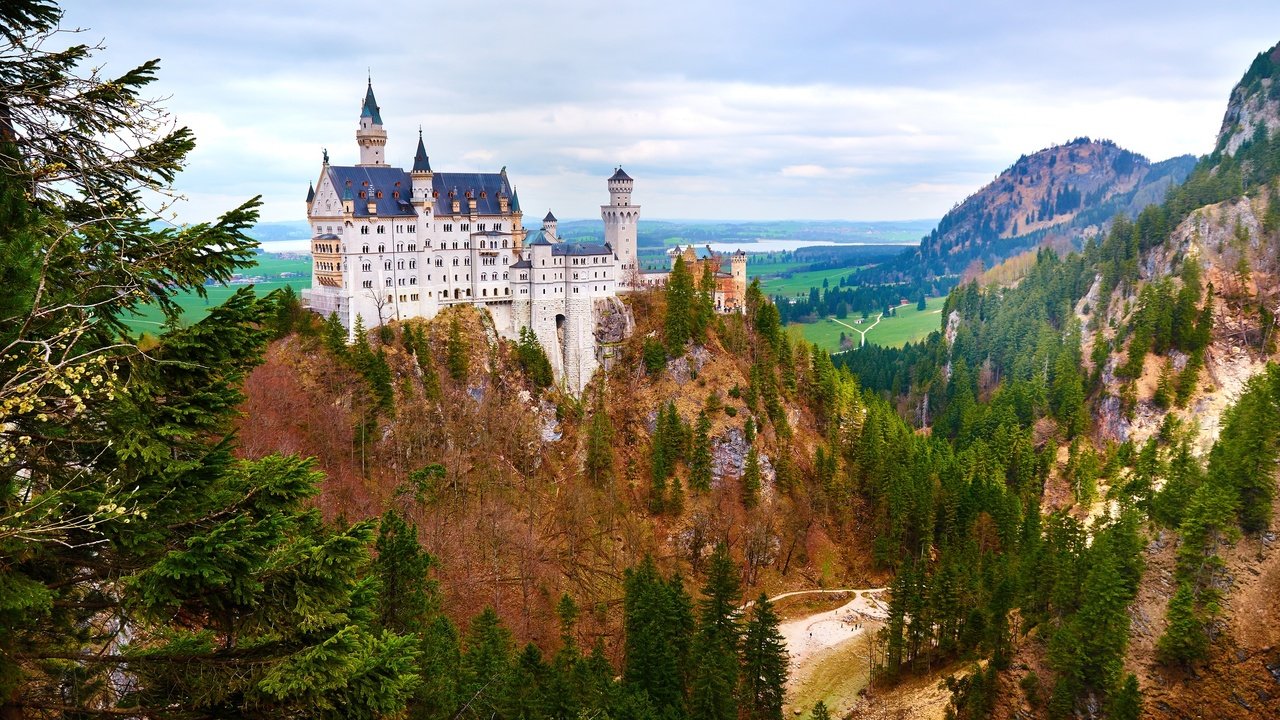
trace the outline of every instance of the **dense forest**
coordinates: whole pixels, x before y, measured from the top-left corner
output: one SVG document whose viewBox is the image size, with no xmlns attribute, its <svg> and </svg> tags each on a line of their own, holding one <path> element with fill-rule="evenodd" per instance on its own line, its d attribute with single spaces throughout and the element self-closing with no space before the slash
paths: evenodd
<svg viewBox="0 0 1280 720">
<path fill-rule="evenodd" d="M 174 297 L 250 265 L 257 198 L 208 223 L 174 228 L 159 222 L 146 198 L 170 192 L 195 143 L 186 127 L 157 134 L 165 110 L 143 94 L 159 68 L 154 61 L 112 79 L 85 72 L 94 48 L 45 49 L 61 13 L 46 0 L 11 0 L 0 7 L 0 29 L 11 49 L 0 57 L 0 539 L 0 717 L 664 718 L 781 720 L 786 709 L 787 653 L 769 591 L 858 578 L 888 582 L 888 613 L 872 647 L 877 692 L 946 667 L 952 718 L 987 717 L 1016 688 L 1036 717 L 1142 718 L 1147 688 L 1125 660 L 1152 539 L 1174 543 L 1176 559 L 1157 652 L 1160 666 L 1192 676 L 1214 658 L 1230 586 L 1224 558 L 1233 543 L 1270 531 L 1280 446 L 1280 368 L 1268 364 L 1243 387 L 1205 454 L 1189 413 L 1168 412 L 1148 439 L 1114 438 L 1103 426 L 1144 409 L 1184 409 L 1203 389 L 1206 358 L 1225 316 L 1249 321 L 1230 338 L 1261 359 L 1274 353 L 1272 301 L 1253 280 L 1280 234 L 1280 133 L 1259 130 L 1233 153 L 1215 150 L 1159 205 L 1114 221 L 1076 253 L 1042 249 L 1016 284 L 951 288 L 938 334 L 898 350 L 869 347 L 837 359 L 785 332 L 786 312 L 751 285 L 743 315 L 714 313 L 714 279 L 676 263 L 666 289 L 628 297 L 637 329 L 581 398 L 561 392 L 535 339 L 498 340 L 487 315 L 470 306 L 354 332 L 308 313 L 290 291 L 259 297 L 247 288 L 194 325 L 180 326 Z M 1244 198 L 1265 206 L 1258 228 L 1239 222 L 1201 258 L 1174 241 L 1205 206 Z M 904 291 L 839 285 L 811 295 L 807 312 L 878 311 Z M 171 321 L 156 339 L 134 338 L 123 320 L 143 304 L 161 307 Z M 1269 54 L 1245 78 L 1259 87 L 1272 76 Z M 1082 202 L 1072 187 L 1051 198 L 1057 212 Z"/>
</svg>

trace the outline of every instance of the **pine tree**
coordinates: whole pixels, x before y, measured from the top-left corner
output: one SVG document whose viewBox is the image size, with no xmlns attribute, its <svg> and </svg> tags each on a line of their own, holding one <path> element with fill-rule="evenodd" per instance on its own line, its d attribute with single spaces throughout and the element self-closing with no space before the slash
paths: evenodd
<svg viewBox="0 0 1280 720">
<path fill-rule="evenodd" d="M 738 681 L 738 647 L 740 634 L 737 622 L 740 587 L 738 574 L 725 544 L 720 542 L 709 559 L 706 583 L 702 589 L 703 598 L 699 603 L 699 622 L 693 650 L 693 672 L 690 695 L 690 717 L 694 720 L 733 720 L 737 715 L 735 692 Z"/>
<path fill-rule="evenodd" d="M 624 577 L 624 622 L 625 638 L 623 672 L 623 683 L 634 692 L 646 694 L 659 716 L 683 715 L 690 636 L 693 624 L 691 604 L 678 576 L 666 582 L 658 572 L 651 556 L 646 556 L 638 566 L 627 571 Z"/>
<path fill-rule="evenodd" d="M 691 445 L 690 474 L 689 482 L 691 489 L 701 492 L 707 492 L 710 488 L 712 479 L 713 461 L 710 438 L 711 422 L 706 411 L 701 411 L 695 425 L 693 439 Z"/>
<path fill-rule="evenodd" d="M 448 333 L 446 347 L 446 363 L 450 376 L 457 382 L 464 382 L 469 374 L 468 342 L 463 332 L 456 313 L 451 313 L 449 320 Z"/>
<path fill-rule="evenodd" d="M 614 432 L 612 422 L 605 405 L 603 386 L 597 391 L 588 430 L 585 466 L 584 471 L 593 484 L 600 487 L 608 483 L 613 477 L 614 450 L 613 445 Z"/>
<path fill-rule="evenodd" d="M 761 593 L 753 605 L 744 633 L 740 701 L 746 717 L 752 720 L 782 720 L 788 657 L 785 640 L 778 631 L 779 620 L 765 594 Z"/>
<path fill-rule="evenodd" d="M 820 700 L 813 706 L 811 714 L 811 720 L 831 720 L 830 713 L 824 702 Z"/>
<path fill-rule="evenodd" d="M 1158 642 L 1157 651 L 1161 662 L 1189 667 L 1206 656 L 1208 647 L 1208 640 L 1204 622 L 1196 606 L 1196 593 L 1190 582 L 1183 581 L 1170 599 L 1166 615 L 1166 629 Z"/>
<path fill-rule="evenodd" d="M 486 607 L 472 622 L 467 634 L 460 669 L 459 698 L 462 707 L 459 711 L 460 717 L 481 718 L 505 715 L 509 709 L 514 658 L 514 647 L 510 631 L 506 628 L 492 607 Z"/>
<path fill-rule="evenodd" d="M 761 486 L 761 472 L 757 450 L 753 445 L 749 450 L 746 458 L 742 482 L 742 503 L 748 509 L 758 505 Z"/>
<path fill-rule="evenodd" d="M 535 387 L 540 388 L 548 387 L 554 383 L 552 367 L 541 345 L 530 327 L 526 326 L 521 328 L 517 345 L 517 359 Z"/>
<path fill-rule="evenodd" d="M 1142 696 L 1136 676 L 1132 674 L 1128 674 L 1120 688 L 1111 698 L 1110 709 L 1108 720 L 1139 720 L 1143 715 Z"/>
<path fill-rule="evenodd" d="M 178 717 L 289 716 L 373 718 L 401 713 L 416 681 L 414 639 L 375 628 L 376 598 L 369 577 L 373 523 L 330 528 L 311 504 L 319 479 L 308 461 L 278 456 L 237 460 L 234 431 L 244 378 L 261 359 L 279 304 L 243 288 L 197 323 L 180 328 L 179 293 L 206 294 L 205 282 L 223 283 L 253 263 L 255 199 L 211 222 L 175 228 L 147 208 L 153 192 L 167 197 L 195 142 L 186 127 L 166 131 L 165 111 L 142 94 L 159 67 L 155 60 L 108 80 L 79 70 L 94 66 L 93 48 L 51 40 L 61 16 L 55 5 L 39 0 L 10 0 L 0 5 L 0 116 L 0 348 L 44 347 L 44 351 L 0 353 L 0 516 L 0 649 L 0 716 L 123 716 Z M 144 307 L 158 308 L 169 323 L 145 354 L 136 347 L 126 318 Z"/>
<path fill-rule="evenodd" d="M 685 345 L 692 338 L 691 316 L 694 304 L 694 287 L 692 277 L 682 257 L 677 256 L 668 278 L 666 289 L 666 310 L 664 326 L 667 352 L 672 357 L 678 357 L 684 353 Z"/>
<path fill-rule="evenodd" d="M 322 334 L 325 346 L 331 354 L 338 358 L 345 357 L 347 350 L 347 333 L 336 313 L 332 311 L 325 321 Z"/>
</svg>

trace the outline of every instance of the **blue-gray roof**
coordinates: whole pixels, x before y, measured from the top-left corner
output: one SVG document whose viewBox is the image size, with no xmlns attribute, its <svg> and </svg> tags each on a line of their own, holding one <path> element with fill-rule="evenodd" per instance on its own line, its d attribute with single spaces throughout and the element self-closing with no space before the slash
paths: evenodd
<svg viewBox="0 0 1280 720">
<path fill-rule="evenodd" d="M 513 212 L 521 212 L 518 196 L 513 187 L 513 189 L 511 196 L 511 207 Z"/>
<path fill-rule="evenodd" d="M 633 179 L 623 171 L 621 167 L 618 167 L 615 172 L 613 176 L 611 176 L 610 180 L 631 180 Z"/>
<path fill-rule="evenodd" d="M 431 172 L 429 161 L 423 142 L 422 135 L 420 129 L 417 147 L 412 168 L 412 172 Z"/>
<path fill-rule="evenodd" d="M 555 245 L 549 238 L 545 230 L 539 229 L 534 235 L 532 240 L 526 243 L 529 245 Z"/>
<path fill-rule="evenodd" d="M 311 203 L 314 199 L 314 186 L 309 183 L 309 187 L 306 198 L 306 203 Z"/>
<path fill-rule="evenodd" d="M 468 214 L 468 200 L 467 193 L 471 192 L 477 203 L 476 214 L 496 215 L 501 213 L 499 199 L 500 192 L 511 196 L 511 189 L 506 177 L 500 173 L 435 173 L 432 178 L 437 210 L 437 215 L 452 215 L 452 199 L 449 194 L 454 191 L 460 203 L 459 214 Z"/>
<path fill-rule="evenodd" d="M 532 267 L 531 261 L 527 260 L 521 260 L 514 263 L 509 266 L 514 269 L 526 269 Z"/>
<path fill-rule="evenodd" d="M 384 166 L 329 166 L 327 170 L 331 183 L 343 194 L 343 198 L 354 200 L 354 217 L 369 217 L 367 206 L 371 196 L 376 204 L 377 215 L 385 217 L 417 215 L 410 202 L 412 189 L 411 178 L 402 169 Z M 375 196 L 379 190 L 382 194 L 381 199 Z M 363 191 L 366 197 L 359 197 Z M 347 197 L 349 191 L 352 197 Z"/>
<path fill-rule="evenodd" d="M 606 244 L 574 242 L 561 242 L 553 245 L 552 254 L 556 256 L 581 256 L 612 255 L 612 249 Z"/>
<path fill-rule="evenodd" d="M 543 222 L 556 222 L 557 218 L 553 215 L 550 209 L 544 218 L 543 217 Z"/>
<path fill-rule="evenodd" d="M 370 80 L 362 107 L 361 113 L 361 117 L 370 117 L 374 124 L 381 125 L 380 109 L 375 100 Z"/>
</svg>

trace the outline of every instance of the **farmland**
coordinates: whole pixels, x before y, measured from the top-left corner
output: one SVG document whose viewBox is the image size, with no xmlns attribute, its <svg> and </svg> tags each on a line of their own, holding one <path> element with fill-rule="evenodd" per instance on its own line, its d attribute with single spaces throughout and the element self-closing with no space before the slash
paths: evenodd
<svg viewBox="0 0 1280 720">
<path fill-rule="evenodd" d="M 945 298 L 928 298 L 925 311 L 918 311 L 915 305 L 903 305 L 896 308 L 893 316 L 884 318 L 866 333 L 866 343 L 884 346 L 899 347 L 909 342 L 916 342 L 925 338 L 932 331 L 940 329 L 941 319 L 940 314 Z M 860 317 L 851 316 L 843 320 L 827 318 L 815 322 L 788 326 L 793 333 L 799 333 L 804 339 L 832 352 L 839 351 L 841 332 L 852 339 L 855 347 L 860 343 L 859 333 L 852 328 L 860 330 L 871 327 L 875 321 L 874 316 L 860 323 Z"/>
</svg>

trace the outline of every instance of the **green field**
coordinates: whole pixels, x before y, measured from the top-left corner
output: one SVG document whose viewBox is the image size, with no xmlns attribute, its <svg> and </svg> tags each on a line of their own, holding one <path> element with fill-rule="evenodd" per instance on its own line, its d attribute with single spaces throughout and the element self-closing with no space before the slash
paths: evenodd
<svg viewBox="0 0 1280 720">
<path fill-rule="evenodd" d="M 253 283 L 254 291 L 261 296 L 274 290 L 290 285 L 298 292 L 311 286 L 310 261 L 303 258 L 285 258 L 274 255 L 259 255 L 257 267 L 244 270 L 241 274 L 247 277 L 262 276 L 262 280 Z M 227 286 L 206 286 L 207 299 L 193 292 L 179 294 L 175 300 L 183 310 L 183 323 L 197 322 L 212 308 L 224 302 L 246 284 L 235 284 Z M 138 315 L 126 318 L 126 323 L 136 331 L 155 334 L 160 330 L 164 318 L 157 308 L 147 307 Z M 298 273 L 301 277 L 280 280 L 280 273 Z"/>
<path fill-rule="evenodd" d="M 839 284 L 840 278 L 855 271 L 857 266 L 850 266 L 837 269 L 801 272 L 797 272 L 786 278 L 779 277 L 765 278 L 761 279 L 761 287 L 764 294 L 770 297 L 780 296 L 808 296 L 811 288 L 816 287 L 821 288 L 824 280 L 828 281 L 830 285 L 835 286 Z M 753 277 L 766 274 L 762 268 L 758 268 L 748 265 L 749 275 Z"/>
<path fill-rule="evenodd" d="M 941 328 L 941 310 L 946 298 L 938 297 L 927 299 L 925 311 L 918 311 L 914 304 L 896 307 L 895 315 L 883 319 L 866 333 L 866 343 L 892 347 L 901 347 L 904 343 L 921 341 L 931 332 Z M 842 332 L 852 339 L 856 348 L 860 341 L 859 333 L 840 323 L 860 329 L 870 327 L 874 321 L 873 317 L 862 323 L 856 322 L 860 317 L 852 315 L 842 321 L 829 318 L 810 323 L 790 325 L 805 339 L 831 352 L 840 350 L 839 338 Z"/>
</svg>

